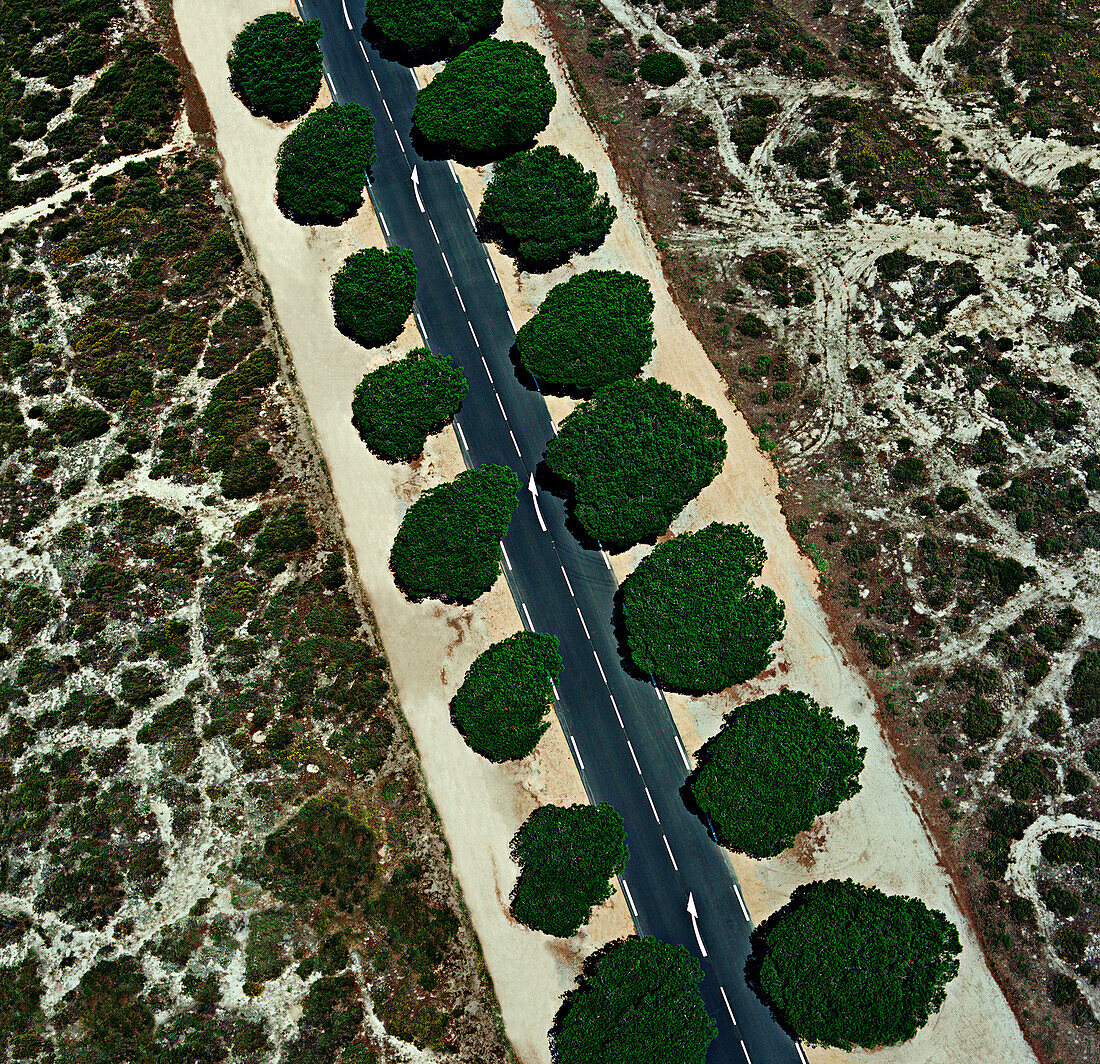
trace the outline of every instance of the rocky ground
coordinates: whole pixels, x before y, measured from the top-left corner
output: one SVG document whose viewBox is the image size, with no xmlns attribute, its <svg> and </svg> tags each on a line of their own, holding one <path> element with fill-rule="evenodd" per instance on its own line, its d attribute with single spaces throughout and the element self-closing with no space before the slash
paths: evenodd
<svg viewBox="0 0 1100 1064">
<path fill-rule="evenodd" d="M 495 1000 L 451 873 L 448 854 L 354 568 L 263 285 L 240 238 L 216 157 L 204 151 L 201 102 L 172 62 L 171 21 L 159 23 L 137 8 L 68 2 L 3 14 L 0 110 L 11 173 L 0 188 L 0 698 L 0 1054 L 20 1059 L 268 1061 L 505 1060 L 508 1056 Z"/>
<path fill-rule="evenodd" d="M 838 634 L 871 675 L 899 762 L 922 784 L 925 810 L 993 969 L 1043 1060 L 1095 1061 L 1100 1000 L 1100 821 L 1096 619 L 1098 600 L 1097 316 L 1100 267 L 1096 260 L 1097 9 L 1092 5 L 830 3 L 640 3 L 545 2 L 541 5 L 591 122 L 604 135 L 622 183 L 632 189 L 657 240 L 679 303 L 780 474 L 790 529 L 816 563 Z M 646 85 L 636 71 L 641 56 L 661 49 L 681 55 L 689 74 L 669 89 Z"/>
</svg>

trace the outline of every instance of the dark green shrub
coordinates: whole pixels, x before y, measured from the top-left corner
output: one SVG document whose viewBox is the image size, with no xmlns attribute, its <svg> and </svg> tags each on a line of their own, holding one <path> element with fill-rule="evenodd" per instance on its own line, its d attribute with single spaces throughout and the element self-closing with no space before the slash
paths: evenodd
<svg viewBox="0 0 1100 1064">
<path fill-rule="evenodd" d="M 1074 724 L 1085 724 L 1100 717 L 1100 650 L 1090 649 L 1083 652 L 1072 670 L 1071 683 L 1066 700 L 1071 709 L 1071 716 Z M 1092 767 L 1100 769 L 1086 758 L 1087 763 Z M 1092 749 L 1100 751 L 1100 746 Z"/>
<path fill-rule="evenodd" d="M 266 116 L 277 122 L 287 121 L 303 115 L 317 98 L 322 78 L 322 55 L 317 45 L 322 35 L 320 20 L 303 21 L 288 12 L 276 12 L 260 16 L 248 24 L 235 38 L 228 60 L 231 85 L 247 108 L 254 114 Z"/>
<path fill-rule="evenodd" d="M 785 627 L 784 608 L 771 589 L 751 583 L 761 572 L 766 556 L 762 541 L 743 526 L 714 523 L 695 533 L 683 535 L 658 546 L 625 580 L 622 590 L 622 615 L 630 657 L 638 669 L 653 674 L 673 689 L 693 693 L 714 692 L 756 676 L 774 660 L 770 647 L 782 636 Z"/>
<path fill-rule="evenodd" d="M 31 949 L 20 963 L 0 967 L 0 1052 L 6 1055 L 9 1045 L 26 1032 L 40 1029 L 44 1021 L 41 1004 L 44 988 L 38 970 L 38 959 L 36 953 Z"/>
<path fill-rule="evenodd" d="M 599 541 L 624 547 L 664 533 L 675 516 L 719 473 L 726 454 L 723 423 L 714 410 L 691 395 L 683 395 L 662 381 L 626 379 L 606 386 L 566 417 L 546 448 L 546 464 L 554 474 L 572 483 L 574 514 L 587 533 Z"/>
<path fill-rule="evenodd" d="M 559 1020 L 550 1033 L 552 1057 L 556 1064 L 602 1064 L 643 1061 L 649 1064 L 702 1064 L 718 1031 L 715 1023 L 707 1013 L 698 989 L 704 975 L 698 962 L 684 947 L 660 942 L 651 937 L 623 939 L 597 954 L 587 967 L 578 986 L 567 994 Z"/>
<path fill-rule="evenodd" d="M 858 728 L 843 725 L 834 715 L 803 693 L 786 689 L 736 708 L 721 731 L 704 745 L 698 756 L 698 768 L 688 780 L 689 791 L 700 809 L 710 818 L 723 845 L 756 858 L 772 857 L 792 845 L 796 835 L 810 828 L 817 817 L 834 810 L 857 793 L 866 749 L 858 746 Z"/>
<path fill-rule="evenodd" d="M 512 911 L 518 920 L 530 927 L 558 937 L 571 937 L 588 920 L 594 907 L 607 899 L 611 893 L 610 878 L 621 873 L 628 858 L 624 822 L 612 806 L 602 803 L 597 805 L 543 806 L 534 811 L 512 839 L 512 856 L 522 869 L 512 894 Z"/>
<path fill-rule="evenodd" d="M 387 461 L 409 461 L 422 453 L 428 435 L 438 431 L 458 412 L 468 392 L 468 385 L 462 370 L 456 367 L 447 355 L 434 353 L 426 348 L 416 348 L 402 359 L 386 364 L 364 376 L 356 388 L 352 404 L 354 425 L 371 451 Z"/>
<path fill-rule="evenodd" d="M 573 254 L 592 251 L 603 242 L 616 216 L 616 211 L 605 195 L 598 195 L 597 175 L 584 169 L 574 157 L 560 153 L 554 146 L 544 146 L 508 157 L 497 164 L 481 205 L 480 224 L 487 236 L 499 241 L 507 252 L 515 255 L 523 268 L 544 270 L 563 263 Z"/>
<path fill-rule="evenodd" d="M 245 980 L 251 983 L 262 983 L 276 978 L 288 967 L 291 958 L 284 944 L 292 928 L 290 913 L 274 911 L 255 913 L 250 917 L 248 935 L 245 952 Z"/>
<path fill-rule="evenodd" d="M 540 633 L 523 631 L 491 646 L 474 661 L 451 704 L 452 720 L 472 749 L 493 762 L 520 759 L 530 754 L 549 725 L 547 716 L 552 706 L 553 685 L 562 666 L 556 637 Z"/>
<path fill-rule="evenodd" d="M 1027 899 L 1020 897 L 1013 897 L 1009 903 L 1009 913 L 1014 922 L 1022 924 L 1034 924 L 1036 916 L 1034 903 Z"/>
<path fill-rule="evenodd" d="M 1100 871 L 1100 840 L 1085 834 L 1071 834 L 1064 832 L 1053 832 L 1044 838 L 1040 848 L 1043 858 L 1054 865 L 1079 864 L 1086 870 L 1092 872 Z"/>
<path fill-rule="evenodd" d="M 364 1016 L 359 989 L 351 974 L 334 977 L 322 977 L 311 984 L 305 999 L 296 1037 L 289 1043 L 285 1057 L 286 1064 L 318 1064 L 336 1060 L 339 1053 L 344 1049 L 343 1061 L 356 1059 L 366 1063 L 372 1058 L 365 1054 L 353 1057 L 351 1047 L 362 1030 Z"/>
<path fill-rule="evenodd" d="M 0 595 L 0 628 L 7 627 L 11 630 L 11 641 L 17 648 L 27 645 L 34 636 L 38 635 L 57 611 L 57 601 L 48 591 L 35 585 L 25 584 L 20 586 L 12 593 Z"/>
<path fill-rule="evenodd" d="M 588 391 L 637 375 L 651 356 L 654 345 L 652 315 L 654 304 L 649 282 L 634 273 L 592 270 L 578 275 L 552 288 L 534 316 L 517 333 L 516 346 L 520 361 L 543 390 Z"/>
<path fill-rule="evenodd" d="M 333 278 L 331 293 L 336 324 L 341 331 L 369 349 L 391 342 L 399 336 L 412 310 L 417 290 L 417 271 L 411 250 L 403 248 L 367 248 L 349 255 Z"/>
<path fill-rule="evenodd" d="M 738 324 L 738 329 L 742 334 L 751 338 L 761 338 L 768 335 L 768 329 L 766 323 L 757 315 L 753 313 L 745 313 Z"/>
<path fill-rule="evenodd" d="M 903 490 L 913 486 L 925 486 L 929 480 L 929 474 L 925 461 L 914 454 L 905 454 L 895 464 L 893 471 L 894 482 L 898 488 Z"/>
<path fill-rule="evenodd" d="M 280 146 L 277 164 L 276 192 L 279 206 L 288 217 L 303 224 L 339 224 L 356 214 L 360 208 L 369 170 L 375 159 L 373 119 L 368 110 L 356 104 L 332 104 L 305 117 Z"/>
<path fill-rule="evenodd" d="M 547 125 L 557 96 L 540 53 L 527 43 L 491 39 L 472 46 L 451 61 L 424 89 L 418 91 L 412 124 L 432 146 L 451 152 L 483 154 L 509 153 L 528 145 Z"/>
<path fill-rule="evenodd" d="M 999 734 L 1003 725 L 1003 713 L 982 696 L 976 696 L 970 699 L 964 712 L 961 724 L 963 731 L 971 741 L 978 743 L 989 741 Z"/>
<path fill-rule="evenodd" d="M 853 1046 L 871 1048 L 902 1043 L 912 1038 L 944 1002 L 947 984 L 958 974 L 961 947 L 957 931 L 944 914 L 930 909 L 917 899 L 889 895 L 850 881 L 829 880 L 812 883 L 796 892 L 790 903 L 765 924 L 759 939 L 760 983 L 765 994 L 797 1034 L 809 1042 L 851 1050 Z"/>
<path fill-rule="evenodd" d="M 1054 915 L 1064 918 L 1072 918 L 1080 912 L 1081 906 L 1081 897 L 1073 890 L 1054 884 L 1042 884 L 1039 888 L 1039 895 L 1045 907 Z"/>
<path fill-rule="evenodd" d="M 247 449 L 236 450 L 222 472 L 220 486 L 225 498 L 236 499 L 249 498 L 267 489 L 274 483 L 279 471 L 277 463 L 267 452 L 266 440 L 251 444 Z"/>
<path fill-rule="evenodd" d="M 409 509 L 400 526 L 389 559 L 398 585 L 414 601 L 432 597 L 468 604 L 490 589 L 499 575 L 500 545 L 518 501 L 518 479 L 512 470 L 493 464 L 460 473 L 454 480 L 426 491 Z"/>
<path fill-rule="evenodd" d="M 1055 949 L 1059 956 L 1069 964 L 1074 965 L 1080 964 L 1083 959 L 1087 941 L 1084 935 L 1079 931 L 1073 928 L 1064 928 L 1055 936 Z"/>
<path fill-rule="evenodd" d="M 639 63 L 638 73 L 642 79 L 650 84 L 665 87 L 675 84 L 687 75 L 687 68 L 682 58 L 678 54 L 667 52 L 651 52 L 644 56 Z"/>
<path fill-rule="evenodd" d="M 1041 757 L 1036 751 L 1025 751 L 1023 754 L 1005 761 L 995 775 L 996 782 L 1007 789 L 1015 801 L 1023 802 L 1052 792 L 1053 760 Z"/>
<path fill-rule="evenodd" d="M 946 485 L 937 493 L 936 500 L 937 505 L 945 512 L 955 512 L 969 501 L 969 494 L 962 488 L 955 485 Z"/>
<path fill-rule="evenodd" d="M 64 446 L 71 446 L 103 435 L 110 428 L 110 416 L 106 411 L 90 405 L 69 403 L 48 415 L 46 420 L 49 427 L 58 437 L 59 442 Z"/>
<path fill-rule="evenodd" d="M 256 540 L 256 551 L 258 556 L 290 553 L 310 549 L 317 541 L 317 534 L 310 524 L 304 506 L 300 503 L 292 503 L 283 513 L 271 518 L 259 533 Z"/>
<path fill-rule="evenodd" d="M 486 37 L 501 20 L 502 0 L 414 0 L 410 3 L 396 0 L 366 0 L 366 19 L 373 35 L 400 52 L 410 62 L 435 60 L 449 53 L 453 54 L 467 47 L 471 41 Z"/>
</svg>

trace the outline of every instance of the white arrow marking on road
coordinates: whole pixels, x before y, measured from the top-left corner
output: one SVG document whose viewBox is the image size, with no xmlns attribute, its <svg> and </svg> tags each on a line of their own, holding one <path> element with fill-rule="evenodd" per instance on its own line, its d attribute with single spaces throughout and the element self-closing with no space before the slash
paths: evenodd
<svg viewBox="0 0 1100 1064">
<path fill-rule="evenodd" d="M 354 31 L 354 27 L 347 9 L 346 0 L 342 0 L 343 7 L 343 11 L 348 29 Z"/>
<path fill-rule="evenodd" d="M 411 178 L 417 203 L 421 212 L 425 212 L 425 207 L 421 198 L 419 188 L 419 178 L 415 164 L 412 170 Z"/>
<path fill-rule="evenodd" d="M 547 527 L 542 516 L 537 500 L 537 487 L 535 483 L 535 479 L 532 472 L 529 480 L 528 489 L 531 494 L 535 512 L 539 522 L 542 531 L 547 531 Z"/>
<path fill-rule="evenodd" d="M 692 893 L 689 892 L 687 903 L 687 911 L 691 919 L 694 933 L 701 953 L 704 958 L 708 956 L 700 932 L 697 921 L 698 914 Z"/>
</svg>

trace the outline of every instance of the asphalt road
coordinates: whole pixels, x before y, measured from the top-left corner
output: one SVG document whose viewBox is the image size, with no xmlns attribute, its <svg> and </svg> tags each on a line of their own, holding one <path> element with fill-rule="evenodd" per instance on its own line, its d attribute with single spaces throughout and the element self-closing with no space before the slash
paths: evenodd
<svg viewBox="0 0 1100 1064">
<path fill-rule="evenodd" d="M 504 544 L 504 572 L 527 627 L 558 636 L 564 664 L 557 688 L 556 708 L 590 799 L 611 803 L 626 821 L 630 858 L 621 882 L 640 932 L 685 946 L 703 965 L 702 995 L 720 1031 L 708 1055 L 709 1064 L 799 1064 L 800 1051 L 746 985 L 744 970 L 752 924 L 727 860 L 678 794 L 691 766 L 658 688 L 628 674 L 622 666 L 612 622 L 616 582 L 603 553 L 582 547 L 566 526 L 565 506 L 557 496 L 523 490 Z M 360 103 L 374 113 L 377 155 L 369 191 L 389 242 L 412 249 L 419 274 L 416 318 L 429 347 L 448 353 L 467 375 L 471 390 L 455 423 L 465 460 L 472 467 L 491 462 L 510 466 L 527 486 L 555 429 L 541 394 L 520 384 L 509 356 L 515 329 L 493 268 L 475 232 L 472 212 L 450 164 L 419 159 L 409 137 L 417 84 L 409 68 L 383 59 L 361 35 L 362 17 L 351 0 L 297 0 L 303 16 L 322 20 L 325 75 L 337 101 Z M 689 893 L 698 911 L 697 923 L 687 912 Z"/>
</svg>

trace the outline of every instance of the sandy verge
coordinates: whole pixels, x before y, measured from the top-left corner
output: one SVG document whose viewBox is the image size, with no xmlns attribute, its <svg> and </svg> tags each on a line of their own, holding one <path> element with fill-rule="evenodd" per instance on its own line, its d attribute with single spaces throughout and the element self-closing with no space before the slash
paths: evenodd
<svg viewBox="0 0 1100 1064">
<path fill-rule="evenodd" d="M 572 984 L 584 956 L 608 940 L 634 931 L 624 900 L 616 893 L 577 937 L 566 942 L 529 931 L 508 917 L 507 905 L 516 874 L 508 852 L 511 836 L 537 804 L 587 800 L 557 721 L 533 756 L 516 766 L 493 766 L 470 751 L 450 724 L 447 705 L 470 663 L 488 644 L 522 627 L 503 579 L 471 609 L 408 603 L 395 587 L 388 566 L 388 552 L 403 512 L 424 489 L 454 476 L 463 466 L 456 439 L 450 430 L 431 439 L 423 459 L 414 467 L 381 463 L 367 452 L 350 422 L 350 395 L 364 372 L 421 342 L 413 327 L 386 350 L 365 351 L 335 330 L 328 296 L 330 278 L 348 253 L 385 242 L 370 207 L 340 228 L 301 227 L 285 219 L 274 202 L 275 156 L 288 128 L 253 118 L 230 92 L 225 59 L 233 37 L 245 23 L 272 8 L 266 0 L 242 0 L 230 6 L 211 0 L 176 0 L 175 10 L 182 41 L 208 102 L 238 210 L 273 298 L 316 435 L 327 461 L 361 577 L 376 616 L 402 704 L 417 743 L 427 783 L 451 848 L 454 867 L 500 1001 L 508 1035 L 522 1062 L 549 1061 L 546 1033 L 563 991 Z"/>
<path fill-rule="evenodd" d="M 674 523 L 675 533 L 698 528 L 712 520 L 743 521 L 765 540 L 769 557 L 763 576 L 786 604 L 788 626 L 775 667 L 755 683 L 706 699 L 670 698 L 676 721 L 690 752 L 719 729 L 722 717 L 736 703 L 786 685 L 805 690 L 858 728 L 867 751 L 862 793 L 828 818 L 799 847 L 769 861 L 732 859 L 757 923 L 783 904 L 796 886 L 821 877 L 850 877 L 890 892 L 915 896 L 946 912 L 959 928 L 963 944 L 961 969 L 939 1014 L 909 1044 L 873 1053 L 809 1052 L 815 1064 L 853 1058 L 890 1064 L 954 1064 L 966 1060 L 1034 1061 L 1034 1056 L 984 960 L 972 930 L 958 908 L 949 882 L 875 717 L 873 699 L 861 675 L 834 642 L 817 596 L 817 573 L 790 536 L 779 505 L 776 467 L 760 452 L 754 435 L 727 395 L 720 377 L 676 308 L 666 287 L 657 253 L 634 206 L 624 199 L 608 155 L 578 109 L 548 32 L 530 0 L 507 0 L 501 36 L 528 41 L 548 57 L 559 98 L 541 143 L 553 143 L 595 171 L 619 213 L 606 244 L 596 251 L 546 275 L 521 274 L 497 249 L 491 252 L 518 325 L 529 318 L 550 288 L 580 270 L 595 268 L 630 269 L 650 279 L 656 302 L 657 357 L 649 368 L 657 377 L 712 404 L 726 422 L 729 456 L 722 473 Z M 476 211 L 488 172 L 458 166 L 463 185 Z M 638 548 L 612 559 L 619 579 L 629 573 L 649 548 Z M 573 405 L 567 400 L 551 400 L 551 413 L 559 421 Z M 417 72 L 424 83 L 431 72 Z"/>
</svg>

